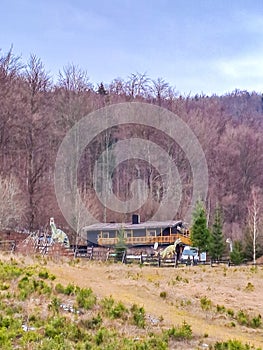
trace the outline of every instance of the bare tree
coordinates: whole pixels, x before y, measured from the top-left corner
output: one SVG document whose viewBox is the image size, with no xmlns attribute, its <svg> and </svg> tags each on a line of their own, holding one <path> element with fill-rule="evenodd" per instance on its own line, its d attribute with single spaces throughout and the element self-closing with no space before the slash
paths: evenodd
<svg viewBox="0 0 263 350">
<path fill-rule="evenodd" d="M 0 127 L 0 158 L 0 170 L 6 174 L 10 173 L 13 161 L 11 160 L 14 147 L 12 147 L 15 139 L 15 131 L 17 120 L 21 115 L 20 111 L 21 91 L 19 88 L 20 82 L 19 76 L 22 66 L 20 62 L 20 57 L 13 56 L 12 47 L 7 53 L 0 56 Z"/>
<path fill-rule="evenodd" d="M 155 80 L 152 80 L 152 84 L 151 91 L 153 95 L 156 99 L 158 103 L 159 106 L 161 106 L 162 100 L 169 96 L 170 91 L 170 87 L 168 83 L 162 78 L 161 79 L 160 77 Z"/>
<path fill-rule="evenodd" d="M 116 78 L 110 83 L 109 88 L 109 92 L 110 94 L 123 95 L 125 94 L 125 82 L 120 78 Z"/>
<path fill-rule="evenodd" d="M 48 163 L 50 152 L 50 120 L 48 111 L 50 107 L 49 91 L 51 84 L 50 79 L 44 68 L 43 62 L 34 55 L 31 55 L 23 77 L 24 81 L 23 92 L 24 105 L 23 118 L 21 118 L 19 125 L 20 137 L 18 147 L 22 146 L 25 155 L 26 169 L 26 186 L 28 197 L 29 206 L 28 219 L 28 225 L 30 230 L 35 226 L 38 213 L 41 211 L 40 202 L 45 191 L 41 191 L 44 185 L 44 175 L 49 167 Z"/>
<path fill-rule="evenodd" d="M 149 84 L 150 80 L 146 74 L 147 73 L 132 73 L 128 78 L 128 80 L 126 84 L 126 88 L 127 94 L 132 98 L 136 98 L 134 97 L 142 96 L 140 97 L 146 96 L 149 86 Z"/>
<path fill-rule="evenodd" d="M 248 205 L 248 218 L 249 232 L 252 239 L 253 249 L 253 261 L 254 265 L 256 263 L 256 259 L 257 243 L 259 237 L 260 231 L 260 226 L 262 223 L 262 197 L 259 189 L 253 186 L 252 188 L 250 197 Z"/>
<path fill-rule="evenodd" d="M 56 108 L 57 116 L 56 120 L 59 130 L 62 126 L 62 134 L 67 130 L 73 126 L 77 121 L 92 111 L 93 105 L 89 103 L 89 98 L 93 88 L 88 76 L 87 72 L 83 70 L 77 66 L 71 64 L 63 68 L 63 70 L 59 72 L 59 80 L 55 90 L 56 98 Z"/>
<path fill-rule="evenodd" d="M 5 178 L 0 176 L 0 229 L 9 229 L 15 226 L 21 226 L 21 221 L 23 216 L 25 203 L 24 202 L 21 195 L 21 190 L 17 180 L 14 176 L 10 176 Z"/>
<path fill-rule="evenodd" d="M 83 92 L 92 89 L 92 84 L 90 83 L 88 75 L 86 71 L 73 64 L 70 64 L 65 67 L 64 67 L 62 71 L 59 71 L 59 80 L 58 84 L 59 86 L 64 88 L 67 92 L 71 91 L 76 93 L 77 92 Z"/>
</svg>

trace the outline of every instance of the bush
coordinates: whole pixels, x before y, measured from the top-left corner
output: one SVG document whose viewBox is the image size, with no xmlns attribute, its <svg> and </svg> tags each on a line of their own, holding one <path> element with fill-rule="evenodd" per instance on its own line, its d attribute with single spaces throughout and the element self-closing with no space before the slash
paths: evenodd
<svg viewBox="0 0 263 350">
<path fill-rule="evenodd" d="M 82 320 L 80 321 L 80 325 L 85 328 L 88 329 L 96 329 L 100 327 L 102 323 L 102 319 L 99 313 L 98 315 L 91 318 L 92 319 Z"/>
<path fill-rule="evenodd" d="M 136 326 L 140 328 L 144 328 L 145 326 L 145 311 L 143 307 L 139 307 L 135 304 L 131 307 L 132 319 L 132 323 L 136 325 Z"/>
<path fill-rule="evenodd" d="M 255 289 L 254 285 L 250 282 L 248 282 L 246 288 L 245 286 L 245 291 L 250 292 L 254 291 Z"/>
<path fill-rule="evenodd" d="M 214 350 L 251 350 L 256 348 L 252 347 L 251 347 L 247 344 L 242 344 L 240 341 L 236 340 L 229 340 L 225 342 L 216 342 L 216 344 L 214 346 Z"/>
<path fill-rule="evenodd" d="M 78 307 L 83 308 L 87 310 L 92 308 L 96 303 L 96 297 L 93 292 L 90 288 L 84 288 L 82 289 L 78 289 L 77 292 L 76 300 L 77 304 Z"/>
<path fill-rule="evenodd" d="M 116 305 L 114 300 L 111 296 L 108 298 L 104 298 L 101 302 L 101 306 L 103 307 L 105 315 L 110 318 L 113 319 L 121 318 L 125 319 L 128 312 L 127 308 L 125 307 L 123 303 L 119 302 Z"/>
<path fill-rule="evenodd" d="M 234 311 L 231 309 L 227 309 L 227 313 L 230 317 L 234 317 Z"/>
<path fill-rule="evenodd" d="M 164 291 L 162 292 L 160 292 L 160 297 L 164 299 L 167 297 L 167 293 Z"/>
<path fill-rule="evenodd" d="M 53 337 L 60 335 L 62 332 L 63 334 L 64 326 L 65 322 L 66 322 L 65 318 L 58 317 L 54 317 L 56 318 L 51 319 L 49 323 L 46 324 L 45 329 L 45 336 L 51 338 L 55 338 Z"/>
<path fill-rule="evenodd" d="M 58 283 L 57 285 L 56 283 L 55 290 L 56 292 L 62 294 L 64 294 L 64 289 L 65 289 L 62 284 Z"/>
<path fill-rule="evenodd" d="M 44 279 L 48 279 L 49 277 L 49 275 L 47 271 L 40 271 L 38 275 L 40 279 L 41 278 Z"/>
<path fill-rule="evenodd" d="M 192 331 L 191 326 L 184 321 L 182 325 L 179 327 L 173 327 L 167 331 L 167 335 L 171 338 L 173 338 L 179 340 L 187 340 L 192 338 Z"/>
<path fill-rule="evenodd" d="M 70 284 L 68 284 L 64 289 L 64 294 L 69 296 L 70 295 L 74 295 L 75 293 L 75 289 L 76 289 L 74 285 Z"/>
<path fill-rule="evenodd" d="M 98 330 L 95 336 L 95 341 L 98 346 L 102 344 L 109 336 L 110 335 L 106 328 L 102 328 Z"/>
<path fill-rule="evenodd" d="M 247 313 L 246 314 L 243 310 L 239 310 L 241 311 L 238 311 L 236 318 L 237 322 L 242 325 L 248 326 L 249 324 L 249 317 Z"/>
<path fill-rule="evenodd" d="M 209 299 L 205 296 L 201 298 L 200 301 L 202 310 L 207 310 L 211 309 L 212 305 L 212 303 L 210 299 Z"/>
<path fill-rule="evenodd" d="M 252 328 L 259 328 L 262 324 L 261 315 L 259 314 L 258 316 L 253 318 L 250 323 Z"/>
<path fill-rule="evenodd" d="M 226 312 L 226 310 L 225 306 L 222 306 L 217 304 L 216 307 L 218 313 L 222 313 Z"/>
</svg>

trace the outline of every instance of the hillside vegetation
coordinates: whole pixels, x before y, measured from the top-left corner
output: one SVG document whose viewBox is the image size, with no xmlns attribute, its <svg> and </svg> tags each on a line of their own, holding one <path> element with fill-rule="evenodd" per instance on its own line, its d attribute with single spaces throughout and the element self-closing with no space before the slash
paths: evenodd
<svg viewBox="0 0 263 350">
<path fill-rule="evenodd" d="M 153 104 L 165 108 L 179 116 L 196 135 L 204 151 L 209 171 L 209 189 L 206 204 L 211 218 L 217 203 L 222 204 L 224 223 L 224 231 L 234 239 L 243 239 L 247 228 L 248 203 L 253 187 L 263 188 L 263 132 L 263 105 L 262 96 L 257 93 L 237 90 L 222 96 L 182 96 L 175 88 L 161 78 L 150 78 L 145 74 L 135 73 L 124 79 L 118 78 L 111 82 L 95 84 L 89 80 L 88 73 L 73 65 L 62 68 L 58 77 L 50 77 L 41 60 L 34 55 L 25 63 L 11 51 L 0 56 L 0 190 L 2 194 L 0 202 L 0 211 L 1 215 L 0 228 L 43 229 L 48 223 L 51 216 L 56 218 L 59 227 L 67 226 L 57 204 L 54 189 L 54 170 L 56 155 L 62 140 L 70 128 L 83 117 L 100 108 L 122 102 L 141 102 Z M 113 212 L 103 206 L 94 193 L 93 174 L 95 162 L 103 151 L 124 139 L 134 137 L 151 141 L 163 148 L 176 163 L 182 183 L 182 200 L 178 213 L 169 213 L 170 217 L 161 219 L 183 218 L 191 200 L 193 181 L 189 161 L 183 151 L 173 140 L 157 130 L 141 126 L 123 125 L 102 132 L 94 138 L 86 148 L 78 167 L 78 185 L 88 209 L 100 222 L 109 221 L 125 222 L 130 220 L 130 213 L 126 215 Z M 132 182 L 139 178 L 148 184 L 151 202 L 141 208 L 139 212 L 142 222 L 151 218 L 162 198 L 162 184 L 152 165 L 131 160 L 119 165 L 112 175 L 112 188 L 117 197 L 124 202 L 130 199 Z M 114 164 L 113 159 L 105 158 L 102 163 L 110 171 Z"/>
</svg>

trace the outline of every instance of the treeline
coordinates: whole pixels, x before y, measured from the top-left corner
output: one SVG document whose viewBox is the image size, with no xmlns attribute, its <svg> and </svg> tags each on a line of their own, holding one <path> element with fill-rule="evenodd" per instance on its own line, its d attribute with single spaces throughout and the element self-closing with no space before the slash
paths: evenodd
<svg viewBox="0 0 263 350">
<path fill-rule="evenodd" d="M 242 238 L 247 227 L 249 199 L 253 188 L 263 188 L 263 102 L 261 94 L 237 90 L 223 96 L 183 96 L 163 78 L 151 79 L 145 74 L 132 74 L 126 79 L 117 78 L 108 84 L 102 83 L 94 84 L 90 81 L 86 72 L 74 65 L 69 65 L 60 71 L 57 81 L 53 82 L 40 59 L 33 55 L 26 64 L 10 50 L 0 57 L 0 187 L 1 194 L 0 205 L 0 228 L 14 227 L 32 230 L 44 227 L 48 224 L 50 217 L 55 217 L 57 222 L 62 226 L 66 225 L 58 207 L 54 190 L 54 168 L 57 152 L 64 136 L 76 122 L 93 111 L 105 106 L 122 102 L 144 102 L 163 107 L 176 114 L 189 125 L 198 138 L 206 157 L 209 173 L 209 188 L 206 203 L 208 219 L 212 216 L 217 203 L 222 206 L 224 221 L 224 232 L 233 239 Z M 174 215 L 183 217 L 192 195 L 192 177 L 189 162 L 178 145 L 169 143 L 163 134 L 158 135 L 149 128 L 135 128 L 130 125 L 103 132 L 88 145 L 81 159 L 78 169 L 78 186 L 89 209 L 99 221 L 129 221 L 130 215 L 118 214 L 103 206 L 96 197 L 93 180 L 94 165 L 100 154 L 119 140 L 132 136 L 153 141 L 165 149 L 176 162 L 183 185 L 183 199 L 178 213 Z M 115 169 L 112 184 L 115 193 L 123 202 L 131 197 L 131 183 L 140 177 L 147 185 L 151 194 L 151 203 L 147 202 L 140 210 L 141 219 L 146 220 L 151 217 L 165 195 L 159 178 L 151 164 L 132 160 L 123 163 Z M 170 219 L 174 218 L 173 213 L 169 213 Z"/>
</svg>

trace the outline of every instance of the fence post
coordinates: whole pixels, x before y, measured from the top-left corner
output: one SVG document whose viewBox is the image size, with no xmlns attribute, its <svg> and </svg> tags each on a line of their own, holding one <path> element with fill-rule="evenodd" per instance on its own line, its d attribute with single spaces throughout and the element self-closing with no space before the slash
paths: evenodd
<svg viewBox="0 0 263 350">
<path fill-rule="evenodd" d="M 174 268 L 176 268 L 178 266 L 177 253 L 175 253 L 174 260 Z"/>
<path fill-rule="evenodd" d="M 161 261 L 160 252 L 158 252 L 158 267 L 161 267 Z"/>
<path fill-rule="evenodd" d="M 122 263 L 126 263 L 126 250 L 124 250 L 122 258 Z"/>
<path fill-rule="evenodd" d="M 143 264 L 143 253 L 141 251 L 140 258 L 140 264 Z"/>
</svg>

